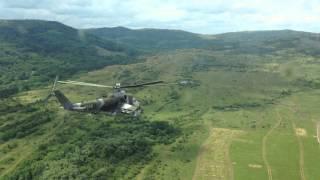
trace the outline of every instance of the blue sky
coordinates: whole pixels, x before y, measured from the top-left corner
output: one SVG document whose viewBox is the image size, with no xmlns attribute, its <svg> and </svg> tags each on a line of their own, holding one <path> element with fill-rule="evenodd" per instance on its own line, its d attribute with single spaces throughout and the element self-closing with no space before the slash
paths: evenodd
<svg viewBox="0 0 320 180">
<path fill-rule="evenodd" d="M 320 32 L 320 0 L 122 0 L 28 0 L 0 0 L 0 19 L 32 19 L 55 20 L 77 28 L 106 27 L 123 26 L 131 28 L 154 28 L 179 29 L 198 33 L 213 34 L 227 32 L 255 30 L 289 29 L 316 32 Z"/>
</svg>

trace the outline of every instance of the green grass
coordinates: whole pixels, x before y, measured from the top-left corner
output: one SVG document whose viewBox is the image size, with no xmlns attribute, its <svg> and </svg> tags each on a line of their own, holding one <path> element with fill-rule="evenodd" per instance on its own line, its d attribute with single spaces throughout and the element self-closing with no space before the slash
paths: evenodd
<svg viewBox="0 0 320 180">
<path fill-rule="evenodd" d="M 231 146 L 230 149 L 231 158 L 234 163 L 233 168 L 234 166 L 234 179 L 246 179 L 250 180 L 259 179 L 267 179 L 267 175 L 266 170 L 263 163 L 261 149 L 262 146 L 261 141 L 263 134 L 261 133 L 248 132 L 243 136 L 239 139 L 234 140 L 234 141 Z M 261 168 L 255 168 L 249 167 L 249 164 L 260 165 L 263 167 Z"/>
<path fill-rule="evenodd" d="M 300 151 L 298 141 L 292 123 L 295 123 L 296 127 L 305 129 L 308 135 L 304 136 L 299 136 L 303 146 L 303 168 L 306 179 L 317 179 L 319 176 L 315 168 L 319 162 L 319 145 L 314 136 L 316 135 L 316 125 L 312 117 L 316 116 L 320 113 L 314 107 L 318 106 L 318 102 L 315 100 L 318 94 L 318 91 L 311 91 L 313 92 L 301 93 L 285 99 L 285 100 L 280 103 L 289 105 L 295 102 L 298 108 L 298 112 L 294 112 L 291 106 L 278 105 L 270 110 L 264 110 L 262 117 L 271 124 L 277 124 L 274 121 L 279 118 L 276 114 L 277 110 L 282 119 L 280 124 L 272 133 L 268 138 L 266 148 L 267 156 L 272 172 L 272 177 L 275 179 L 300 179 Z M 266 130 L 261 130 L 250 131 L 238 141 L 237 140 L 232 144 L 231 153 L 234 161 L 237 162 L 235 166 L 235 179 L 267 179 L 266 169 L 262 159 L 261 149 L 262 147 L 262 137 L 266 134 Z M 257 164 L 262 164 L 264 168 L 258 169 L 252 169 L 247 166 L 250 162 L 254 162 Z M 262 112 L 256 111 L 257 115 Z"/>
</svg>

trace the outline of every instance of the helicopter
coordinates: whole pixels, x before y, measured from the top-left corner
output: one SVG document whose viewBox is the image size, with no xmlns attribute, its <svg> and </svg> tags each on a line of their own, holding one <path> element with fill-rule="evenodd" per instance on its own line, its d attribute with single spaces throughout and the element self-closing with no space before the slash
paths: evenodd
<svg viewBox="0 0 320 180">
<path fill-rule="evenodd" d="M 111 86 L 91 83 L 76 81 L 66 80 L 68 81 L 59 81 L 58 76 L 56 76 L 50 94 L 43 101 L 47 103 L 51 97 L 55 96 L 61 105 L 65 110 L 91 113 L 106 112 L 110 114 L 116 114 L 120 113 L 133 115 L 134 116 L 138 116 L 142 110 L 140 106 L 140 102 L 134 97 L 126 94 L 124 89 L 141 87 L 146 86 L 154 85 L 164 83 L 164 81 L 156 81 L 144 83 L 123 86 L 122 87 L 120 83 L 116 83 L 115 86 Z M 87 86 L 113 89 L 113 93 L 110 96 L 98 98 L 94 100 L 83 102 L 72 103 L 61 91 L 56 89 L 57 83 L 64 84 L 69 84 L 83 86 Z"/>
</svg>

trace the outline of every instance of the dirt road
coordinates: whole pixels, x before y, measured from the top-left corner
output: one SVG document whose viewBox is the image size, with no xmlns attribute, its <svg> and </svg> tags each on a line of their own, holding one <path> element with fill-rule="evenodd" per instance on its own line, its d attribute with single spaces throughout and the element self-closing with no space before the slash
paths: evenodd
<svg viewBox="0 0 320 180">
<path fill-rule="evenodd" d="M 276 128 L 278 128 L 282 121 L 282 118 L 279 112 L 277 111 L 278 120 L 275 125 L 271 128 L 263 138 L 262 143 L 262 154 L 264 163 L 267 169 L 268 176 L 268 180 L 272 180 L 273 179 L 272 176 L 272 170 L 267 158 L 267 149 L 266 151 L 267 145 L 266 145 L 268 138 Z"/>
<path fill-rule="evenodd" d="M 291 121 L 292 126 L 293 130 L 294 133 L 298 142 L 299 148 L 299 158 L 300 174 L 301 180 L 306 180 L 304 170 L 304 148 L 302 140 L 300 136 L 295 133 L 295 132 L 297 128 L 295 123 L 293 119 L 290 119 Z M 297 115 L 300 119 L 302 119 L 305 117 L 302 117 L 300 110 L 299 112 L 299 108 L 298 104 L 294 103 L 294 105 L 292 109 L 291 107 L 291 111 Z"/>
<path fill-rule="evenodd" d="M 320 145 L 320 122 L 318 122 L 317 125 L 317 140 Z"/>
</svg>

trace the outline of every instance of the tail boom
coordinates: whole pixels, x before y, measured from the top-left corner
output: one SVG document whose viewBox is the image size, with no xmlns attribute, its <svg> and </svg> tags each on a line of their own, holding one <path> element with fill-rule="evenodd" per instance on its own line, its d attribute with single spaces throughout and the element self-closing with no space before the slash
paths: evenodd
<svg viewBox="0 0 320 180">
<path fill-rule="evenodd" d="M 60 104 L 65 108 L 63 109 L 69 110 L 73 110 L 73 105 L 70 101 L 62 92 L 58 90 L 54 90 L 54 94 L 58 100 Z"/>
</svg>

